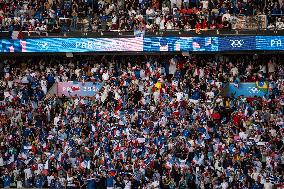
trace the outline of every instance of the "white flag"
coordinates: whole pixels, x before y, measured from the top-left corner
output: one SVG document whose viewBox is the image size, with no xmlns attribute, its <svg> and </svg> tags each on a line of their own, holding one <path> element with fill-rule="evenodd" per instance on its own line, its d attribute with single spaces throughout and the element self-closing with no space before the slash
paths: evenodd
<svg viewBox="0 0 284 189">
<path fill-rule="evenodd" d="M 49 169 L 48 160 L 47 160 L 44 166 L 44 169 L 47 170 Z"/>
<path fill-rule="evenodd" d="M 8 165 L 14 162 L 15 161 L 14 154 L 9 158 L 8 162 L 7 160 L 7 165 Z"/>
</svg>

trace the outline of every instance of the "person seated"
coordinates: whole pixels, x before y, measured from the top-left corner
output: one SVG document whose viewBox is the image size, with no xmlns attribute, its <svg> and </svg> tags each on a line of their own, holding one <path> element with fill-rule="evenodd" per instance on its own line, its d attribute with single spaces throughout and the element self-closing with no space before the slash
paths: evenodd
<svg viewBox="0 0 284 189">
<path fill-rule="evenodd" d="M 223 26 L 224 31 L 225 30 L 230 30 L 231 28 L 231 24 L 227 19 L 225 16 L 222 24 Z"/>
</svg>

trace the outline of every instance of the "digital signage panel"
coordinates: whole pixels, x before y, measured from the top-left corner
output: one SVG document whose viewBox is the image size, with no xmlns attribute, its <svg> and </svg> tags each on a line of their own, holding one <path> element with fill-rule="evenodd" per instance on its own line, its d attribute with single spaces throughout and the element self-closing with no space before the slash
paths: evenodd
<svg viewBox="0 0 284 189">
<path fill-rule="evenodd" d="M 182 52 L 208 52 L 239 51 L 270 50 L 268 51 L 277 50 L 284 50 L 284 36 L 229 36 L 225 37 L 222 36 L 218 37 L 149 37 L 141 38 L 143 37 L 129 38 L 33 38 L 17 40 L 5 39 L 0 40 L 0 48 L 2 53 L 23 52 L 68 52 L 131 52 Z"/>
<path fill-rule="evenodd" d="M 134 51 L 136 52 L 143 51 L 143 38 L 38 38 L 34 39 L 30 39 L 16 40 L 2 40 L 2 52 L 104 52 L 115 51 L 119 52 L 128 51 Z"/>
<path fill-rule="evenodd" d="M 218 51 L 218 37 L 148 37 L 144 38 L 144 51 L 156 52 L 160 52 L 164 51 L 168 52 L 183 51 Z"/>
<path fill-rule="evenodd" d="M 256 50 L 284 50 L 284 36 L 256 36 Z"/>
<path fill-rule="evenodd" d="M 256 45 L 255 36 L 232 36 L 228 37 L 219 37 L 218 40 L 218 50 L 221 51 L 239 51 L 248 50 L 248 51 L 257 49 L 256 48 Z"/>
</svg>

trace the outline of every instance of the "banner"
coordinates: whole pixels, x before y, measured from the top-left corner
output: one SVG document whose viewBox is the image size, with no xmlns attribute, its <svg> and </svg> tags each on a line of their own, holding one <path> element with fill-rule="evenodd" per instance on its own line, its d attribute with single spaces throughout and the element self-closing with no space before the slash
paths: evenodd
<svg viewBox="0 0 284 189">
<path fill-rule="evenodd" d="M 57 95 L 60 96 L 64 95 L 68 97 L 76 96 L 80 96 L 84 97 L 89 96 L 95 96 L 96 93 L 102 88 L 103 84 L 102 83 L 84 82 L 86 83 L 78 82 L 61 82 L 57 83 Z"/>
<path fill-rule="evenodd" d="M 0 39 L 0 48 L 2 53 L 23 52 L 51 52 L 58 53 L 62 52 L 66 53 L 71 52 L 146 52 L 207 52 L 230 51 L 259 51 L 268 50 L 275 51 L 284 50 L 284 36 L 229 36 L 227 37 L 224 36 L 220 37 L 151 37 L 119 38 L 40 38 L 18 39 L 13 40 L 11 39 Z"/>
<path fill-rule="evenodd" d="M 231 83 L 224 87 L 222 92 L 220 94 L 223 96 L 231 96 L 232 93 L 235 97 L 242 96 L 247 97 L 253 97 L 257 96 L 258 97 L 262 97 L 270 94 L 268 89 L 269 83 L 267 82 L 257 82 L 255 83 L 241 83 L 237 86 L 232 83 Z"/>
<path fill-rule="evenodd" d="M 256 43 L 255 38 L 254 36 L 241 36 L 243 37 L 237 36 L 234 36 L 230 37 L 223 37 L 221 41 L 219 43 L 219 51 L 229 51 L 227 50 L 234 51 L 251 50 L 255 50 Z"/>
<path fill-rule="evenodd" d="M 136 52 L 143 51 L 143 38 L 135 37 L 137 38 L 36 38 L 16 40 L 9 40 L 5 39 L 1 40 L 1 46 L 2 52 L 105 52 L 114 51 L 121 52 L 134 51 Z"/>
<path fill-rule="evenodd" d="M 171 52 L 176 51 L 218 51 L 218 37 L 148 37 L 144 38 L 144 51 L 167 51 Z"/>
<path fill-rule="evenodd" d="M 284 36 L 266 36 L 264 37 L 260 36 L 256 36 L 256 49 L 259 50 L 264 50 L 262 49 L 269 50 L 284 50 Z"/>
</svg>

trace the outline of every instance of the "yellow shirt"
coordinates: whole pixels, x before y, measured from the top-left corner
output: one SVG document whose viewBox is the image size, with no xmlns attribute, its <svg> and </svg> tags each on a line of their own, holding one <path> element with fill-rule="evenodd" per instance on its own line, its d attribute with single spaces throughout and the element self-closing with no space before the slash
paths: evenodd
<svg viewBox="0 0 284 189">
<path fill-rule="evenodd" d="M 161 89 L 161 87 L 162 87 L 160 82 L 157 82 L 155 85 L 155 86 L 157 89 Z"/>
</svg>

